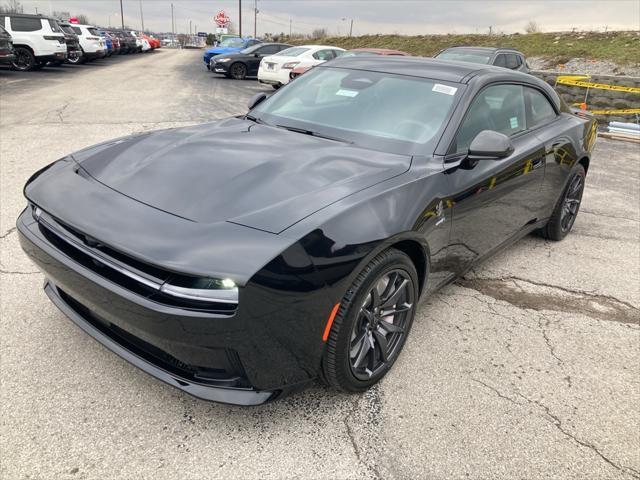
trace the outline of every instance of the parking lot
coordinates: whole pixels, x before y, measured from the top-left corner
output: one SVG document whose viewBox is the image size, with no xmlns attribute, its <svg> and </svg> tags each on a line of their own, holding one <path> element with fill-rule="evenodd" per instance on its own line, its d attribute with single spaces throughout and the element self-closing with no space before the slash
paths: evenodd
<svg viewBox="0 0 640 480">
<path fill-rule="evenodd" d="M 42 292 L 43 277 L 21 252 L 14 224 L 25 203 L 21 190 L 30 174 L 67 153 L 104 140 L 141 131 L 194 124 L 245 112 L 248 99 L 256 92 L 273 90 L 252 80 L 236 81 L 212 75 L 203 68 L 200 50 L 163 50 L 152 53 L 20 74 L 0 66 L 0 248 L 1 252 L 0 447 L 3 479 L 202 478 L 463 478 L 486 479 L 541 478 L 640 479 L 640 248 L 640 151 L 635 144 L 599 139 L 591 164 L 583 205 L 572 234 L 560 244 L 529 236 L 432 297 L 423 300 L 407 344 L 393 371 L 365 395 L 338 394 L 321 385 L 265 406 L 245 408 L 202 402 L 159 382 L 102 347 L 63 316 Z"/>
</svg>

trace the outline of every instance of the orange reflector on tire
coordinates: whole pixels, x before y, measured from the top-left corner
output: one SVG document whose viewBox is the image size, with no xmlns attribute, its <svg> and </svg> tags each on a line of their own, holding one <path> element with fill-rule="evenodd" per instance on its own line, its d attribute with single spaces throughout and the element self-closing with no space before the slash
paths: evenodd
<svg viewBox="0 0 640 480">
<path fill-rule="evenodd" d="M 336 315 L 337 315 L 339 309 L 340 303 L 337 303 L 333 308 L 328 319 L 322 338 L 324 342 L 326 342 L 328 338 L 332 325 Z"/>
</svg>

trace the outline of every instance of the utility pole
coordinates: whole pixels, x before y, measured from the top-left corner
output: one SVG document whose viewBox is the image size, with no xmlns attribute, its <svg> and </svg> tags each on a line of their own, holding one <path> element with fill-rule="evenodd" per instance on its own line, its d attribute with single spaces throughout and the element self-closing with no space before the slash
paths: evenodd
<svg viewBox="0 0 640 480">
<path fill-rule="evenodd" d="M 254 38 L 257 38 L 257 17 L 258 11 L 257 4 L 257 0 L 254 0 Z"/>
<path fill-rule="evenodd" d="M 124 22 L 123 9 L 123 5 L 122 0 L 120 0 L 121 19 L 122 30 L 123 29 L 124 31 Z"/>
<path fill-rule="evenodd" d="M 191 37 L 192 31 L 192 20 L 190 20 L 189 23 L 189 34 Z"/>
<path fill-rule="evenodd" d="M 289 33 L 289 39 L 291 38 L 292 32 L 292 20 L 290 17 L 289 26 L 290 26 Z"/>
<path fill-rule="evenodd" d="M 174 6 L 172 2 L 171 6 L 171 10 L 172 26 L 172 45 L 173 47 L 173 42 L 175 39 L 175 27 L 174 10 Z"/>
<path fill-rule="evenodd" d="M 143 13 L 142 4 L 142 0 L 139 0 L 140 13 L 141 19 L 141 25 L 143 33 L 145 31 Z"/>
<path fill-rule="evenodd" d="M 238 0 L 239 4 L 239 36 L 242 37 L 242 0 Z"/>
<path fill-rule="evenodd" d="M 353 20 L 352 18 L 350 24 L 349 37 L 352 37 L 353 25 Z"/>
</svg>

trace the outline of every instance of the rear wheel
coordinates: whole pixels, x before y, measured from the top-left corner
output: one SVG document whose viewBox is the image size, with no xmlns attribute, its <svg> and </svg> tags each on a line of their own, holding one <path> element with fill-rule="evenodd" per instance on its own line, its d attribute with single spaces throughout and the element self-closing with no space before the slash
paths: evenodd
<svg viewBox="0 0 640 480">
<path fill-rule="evenodd" d="M 36 65 L 35 57 L 32 52 L 28 48 L 24 47 L 15 47 L 15 59 L 11 62 L 11 66 L 16 70 L 21 71 L 30 71 L 34 69 Z"/>
<path fill-rule="evenodd" d="M 272 88 L 275 90 L 277 90 L 282 86 L 279 84 L 272 84 Z"/>
<path fill-rule="evenodd" d="M 364 391 L 377 382 L 389 371 L 402 350 L 414 319 L 418 294 L 418 283 L 416 270 L 410 258 L 404 253 L 390 248 L 373 259 L 356 279 L 343 299 L 330 331 L 323 361 L 323 375 L 326 382 L 332 386 L 344 391 L 357 392 Z"/>
<path fill-rule="evenodd" d="M 578 164 L 570 178 L 565 189 L 554 210 L 551 217 L 546 225 L 541 230 L 542 235 L 546 238 L 557 241 L 564 239 L 571 230 L 578 214 L 584 190 L 586 173 L 583 166 Z"/>
<path fill-rule="evenodd" d="M 245 65 L 241 63 L 237 62 L 229 66 L 229 73 L 232 78 L 238 80 L 244 80 L 247 74 L 247 69 Z"/>
</svg>

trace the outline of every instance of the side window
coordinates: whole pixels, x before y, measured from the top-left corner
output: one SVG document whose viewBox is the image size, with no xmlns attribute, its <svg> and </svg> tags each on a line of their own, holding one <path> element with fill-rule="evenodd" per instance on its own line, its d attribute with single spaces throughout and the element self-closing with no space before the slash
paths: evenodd
<svg viewBox="0 0 640 480">
<path fill-rule="evenodd" d="M 503 84 L 489 87 L 481 91 L 476 97 L 469 108 L 449 153 L 463 153 L 468 151 L 470 144 L 477 134 L 484 130 L 493 130 L 511 136 L 526 129 L 524 93 L 523 86 Z"/>
<path fill-rule="evenodd" d="M 526 92 L 530 108 L 530 114 L 527 122 L 528 124 L 528 128 L 533 128 L 553 121 L 557 116 L 556 112 L 551 104 L 544 94 L 532 88 L 526 88 Z"/>
<path fill-rule="evenodd" d="M 10 17 L 11 27 L 12 31 L 27 32 L 37 31 L 42 29 L 42 24 L 40 18 L 25 17 Z"/>
<path fill-rule="evenodd" d="M 290 48 L 290 46 L 288 45 L 278 45 L 277 47 L 277 51 L 276 53 L 284 50 Z"/>
<path fill-rule="evenodd" d="M 517 69 L 520 65 L 519 59 L 518 55 L 514 54 L 507 54 L 506 57 L 506 68 L 513 69 Z"/>
<path fill-rule="evenodd" d="M 331 60 L 331 59 L 335 58 L 332 50 L 325 49 L 327 50 L 320 50 L 316 52 L 312 55 L 314 59 L 325 61 Z"/>
<path fill-rule="evenodd" d="M 336 58 L 342 55 L 343 51 L 341 50 L 332 50 L 333 54 L 333 58 Z"/>
<path fill-rule="evenodd" d="M 501 67 L 506 67 L 506 55 L 504 54 L 499 54 L 495 59 L 493 63 L 493 65 Z"/>
<path fill-rule="evenodd" d="M 71 26 L 72 30 L 74 31 L 76 35 L 82 35 L 82 31 L 79 27 Z"/>
<path fill-rule="evenodd" d="M 280 51 L 280 47 L 276 45 L 269 45 L 258 49 L 258 54 L 263 56 L 268 55 L 272 55 Z"/>
<path fill-rule="evenodd" d="M 247 47 L 255 45 L 259 43 L 262 43 L 257 40 L 250 40 L 249 42 L 248 40 Z"/>
</svg>

